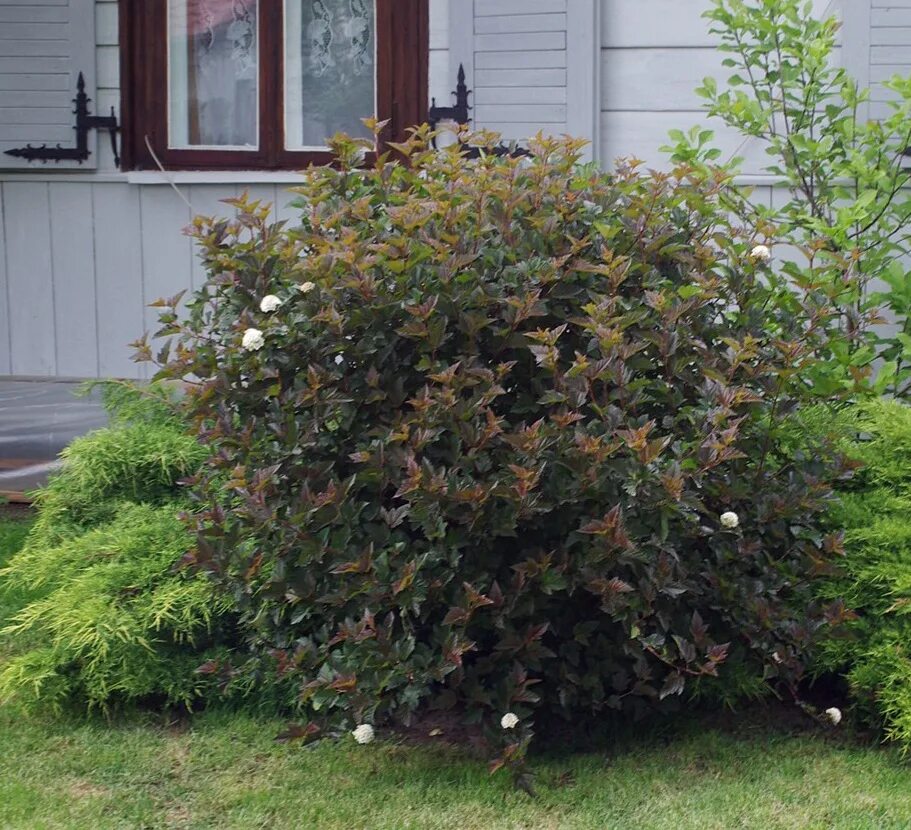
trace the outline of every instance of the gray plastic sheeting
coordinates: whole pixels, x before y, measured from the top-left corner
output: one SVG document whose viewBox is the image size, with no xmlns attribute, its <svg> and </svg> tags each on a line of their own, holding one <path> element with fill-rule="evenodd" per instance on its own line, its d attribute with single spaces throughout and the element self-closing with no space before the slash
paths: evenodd
<svg viewBox="0 0 911 830">
<path fill-rule="evenodd" d="M 80 384 L 48 380 L 25 381 L 0 378 L 0 493 L 14 496 L 28 492 L 44 484 L 48 476 L 59 464 L 56 457 L 74 438 L 106 425 L 107 419 L 97 391 L 86 398 L 75 396 Z"/>
</svg>

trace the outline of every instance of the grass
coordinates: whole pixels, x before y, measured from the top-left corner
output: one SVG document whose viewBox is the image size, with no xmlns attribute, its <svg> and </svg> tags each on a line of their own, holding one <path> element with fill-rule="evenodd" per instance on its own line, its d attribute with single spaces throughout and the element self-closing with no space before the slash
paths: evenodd
<svg viewBox="0 0 911 830">
<path fill-rule="evenodd" d="M 911 826 L 911 774 L 890 751 L 829 743 L 819 738 L 694 732 L 679 734 L 670 745 L 648 740 L 607 752 L 536 759 L 539 796 L 534 800 L 512 790 L 506 778 L 488 776 L 483 765 L 448 749 L 416 748 L 385 741 L 358 748 L 351 740 L 308 747 L 274 743 L 280 722 L 222 713 L 198 715 L 186 729 L 170 729 L 142 717 L 115 724 L 33 720 L 0 709 L 0 827 L 9 828 L 317 828 L 321 830 L 457 828 L 461 830 L 657 828 L 739 828 L 906 828 Z"/>
<path fill-rule="evenodd" d="M 416 747 L 388 738 L 362 748 L 349 739 L 310 747 L 274 742 L 282 722 L 223 712 L 206 712 L 182 724 L 166 724 L 161 716 L 135 713 L 117 720 L 33 717 L 7 706 L 0 710 L 0 828 L 131 828 L 318 828 L 322 830 L 379 830 L 455 828 L 459 830 L 567 830 L 724 828 L 876 830 L 911 827 L 911 771 L 893 751 L 851 742 L 835 731 L 794 733 L 745 724 L 735 731 L 691 723 L 676 727 L 673 734 L 627 740 L 597 752 L 536 757 L 539 796 L 534 800 L 512 790 L 506 777 L 488 777 L 484 765 L 444 745 Z M 20 523 L 0 522 L 0 564 L 21 541 L 26 528 Z M 0 620 L 25 598 L 8 597 L 0 608 Z"/>
</svg>

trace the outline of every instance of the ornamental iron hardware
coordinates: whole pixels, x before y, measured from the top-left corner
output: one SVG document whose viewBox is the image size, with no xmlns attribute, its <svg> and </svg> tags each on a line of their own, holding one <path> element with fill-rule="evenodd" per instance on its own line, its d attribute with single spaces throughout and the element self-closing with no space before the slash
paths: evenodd
<svg viewBox="0 0 911 830">
<path fill-rule="evenodd" d="M 77 82 L 77 94 L 73 101 L 75 106 L 73 113 L 76 117 L 76 122 L 73 128 L 76 132 L 76 146 L 72 148 L 65 148 L 58 144 L 54 147 L 28 145 L 22 148 L 16 148 L 5 151 L 7 155 L 23 158 L 30 162 L 35 161 L 47 162 L 76 161 L 81 164 L 88 159 L 91 153 L 88 148 L 88 130 L 93 129 L 105 130 L 109 132 L 110 139 L 116 167 L 120 167 L 120 159 L 117 147 L 117 135 L 119 127 L 112 105 L 110 116 L 89 115 L 88 105 L 91 100 L 85 92 L 84 74 L 80 71 Z"/>
<path fill-rule="evenodd" d="M 468 102 L 468 96 L 473 92 L 467 89 L 464 66 L 460 64 L 457 76 L 457 83 L 456 88 L 451 94 L 455 96 L 455 105 L 447 107 L 436 106 L 435 96 L 432 100 L 427 119 L 432 130 L 436 130 L 439 122 L 445 120 L 452 121 L 461 126 L 468 125 L 471 120 L 469 113 L 472 108 Z M 519 157 L 529 155 L 528 150 L 512 145 L 501 143 L 492 147 L 472 145 L 460 141 L 464 156 L 471 158 L 477 158 L 482 155 L 490 155 Z M 436 147 L 436 137 L 433 137 L 433 146 Z"/>
<path fill-rule="evenodd" d="M 460 64 L 458 72 L 456 90 L 450 93 L 456 97 L 456 102 L 454 106 L 446 107 L 438 107 L 434 96 L 428 115 L 428 123 L 434 131 L 441 120 L 451 120 L 460 125 L 464 125 L 470 122 L 469 112 L 471 108 L 468 102 L 468 97 L 472 92 L 466 88 L 464 66 Z"/>
</svg>

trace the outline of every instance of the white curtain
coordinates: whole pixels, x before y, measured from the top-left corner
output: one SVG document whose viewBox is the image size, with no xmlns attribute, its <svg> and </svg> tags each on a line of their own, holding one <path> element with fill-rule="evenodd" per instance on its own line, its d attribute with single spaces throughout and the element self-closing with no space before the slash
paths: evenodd
<svg viewBox="0 0 911 830">
<path fill-rule="evenodd" d="M 258 146 L 258 39 L 257 0 L 168 0 L 169 134 L 169 146 L 173 148 L 192 148 L 249 149 Z"/>
<path fill-rule="evenodd" d="M 327 139 L 337 132 L 366 137 L 370 135 L 361 122 L 362 118 L 374 116 L 376 112 L 376 31 L 375 0 L 285 0 L 285 133 L 287 149 L 323 149 Z"/>
</svg>

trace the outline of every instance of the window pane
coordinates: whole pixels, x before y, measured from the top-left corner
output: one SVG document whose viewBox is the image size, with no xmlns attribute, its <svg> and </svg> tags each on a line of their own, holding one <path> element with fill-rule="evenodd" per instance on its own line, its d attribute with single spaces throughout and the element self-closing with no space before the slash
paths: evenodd
<svg viewBox="0 0 911 830">
<path fill-rule="evenodd" d="M 375 91 L 376 37 L 374 0 L 285 0 L 285 132 L 287 149 L 317 149 L 325 147 L 327 138 L 340 131 L 356 136 L 371 137 L 360 119 L 376 115 Z"/>
<path fill-rule="evenodd" d="M 168 0 L 169 146 L 173 148 L 215 147 L 221 149 L 250 149 L 258 146 L 258 41 L 257 0 Z"/>
</svg>

